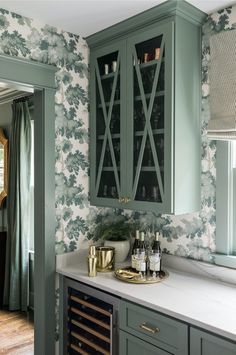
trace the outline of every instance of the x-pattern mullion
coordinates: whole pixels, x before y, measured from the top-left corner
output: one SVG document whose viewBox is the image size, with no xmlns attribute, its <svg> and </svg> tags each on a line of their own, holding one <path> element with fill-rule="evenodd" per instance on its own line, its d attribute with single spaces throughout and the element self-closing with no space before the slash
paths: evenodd
<svg viewBox="0 0 236 355">
<path fill-rule="evenodd" d="M 157 63 L 154 77 L 150 99 L 148 109 L 147 106 L 143 84 L 140 69 L 138 64 L 138 60 L 136 50 L 134 45 L 133 48 L 133 53 L 135 62 L 135 66 L 140 92 L 143 108 L 145 119 L 145 125 L 140 150 L 137 166 L 133 189 L 133 200 L 136 194 L 138 182 L 140 175 L 141 167 L 147 136 L 148 135 L 150 140 L 151 150 L 153 155 L 155 168 L 161 196 L 162 200 L 164 196 L 163 186 L 157 154 L 150 121 L 153 108 L 153 105 L 159 76 L 162 57 L 163 57 L 164 43 L 164 38 L 162 38 L 162 42 L 160 52 L 160 59 Z"/>
<path fill-rule="evenodd" d="M 107 141 L 108 140 L 112 162 L 114 170 L 115 179 L 119 197 L 120 195 L 120 186 L 119 179 L 114 151 L 110 129 L 110 123 L 116 89 L 119 70 L 120 62 L 120 54 L 118 54 L 117 63 L 117 69 L 115 74 L 112 88 L 111 97 L 109 104 L 108 113 L 107 113 L 105 100 L 104 99 L 104 95 L 100 75 L 98 64 L 97 61 L 95 67 L 98 86 L 102 107 L 104 120 L 105 124 L 105 130 L 104 137 L 101 154 L 99 165 L 97 178 L 96 185 L 96 194 L 98 194 L 99 187 L 102 171 L 105 156 L 105 152 Z"/>
</svg>

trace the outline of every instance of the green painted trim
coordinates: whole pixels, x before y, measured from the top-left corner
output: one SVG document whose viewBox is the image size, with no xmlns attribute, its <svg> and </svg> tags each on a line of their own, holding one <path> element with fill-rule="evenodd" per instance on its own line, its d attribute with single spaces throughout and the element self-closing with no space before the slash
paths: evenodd
<svg viewBox="0 0 236 355">
<path fill-rule="evenodd" d="M 1 81 L 10 82 L 14 84 L 19 83 L 23 83 L 24 87 L 28 84 L 31 88 L 33 85 L 38 87 L 49 88 L 55 88 L 55 73 L 58 69 L 56 67 L 19 58 L 15 58 L 10 56 L 4 55 L 0 55 L 1 70 Z M 9 72 L 9 67 L 12 67 L 12 72 Z M 25 74 L 24 79 L 22 73 Z"/>
<path fill-rule="evenodd" d="M 34 283 L 36 299 L 34 303 L 35 317 L 34 323 L 35 327 L 35 355 L 48 354 L 54 354 L 55 348 L 55 251 L 55 117 L 54 90 L 50 89 L 45 89 L 35 92 L 35 105 L 34 116 L 35 138 L 35 217 L 35 239 L 34 243 L 35 247 L 35 276 Z"/>
<path fill-rule="evenodd" d="M 233 214 L 235 217 L 236 205 L 236 167 L 234 167 L 233 170 L 233 197 L 232 195 L 233 203 Z M 232 251 L 235 256 L 236 254 L 236 218 L 233 218 L 233 234 L 232 247 Z"/>
<path fill-rule="evenodd" d="M 212 254 L 214 258 L 215 264 L 225 266 L 225 267 L 236 268 L 236 258 L 235 254 L 236 250 L 236 223 L 235 219 L 236 201 L 236 169 L 232 167 L 233 155 L 233 149 L 232 142 L 226 141 L 217 141 L 216 171 L 217 172 L 216 189 L 216 253 Z"/>
<path fill-rule="evenodd" d="M 231 246 L 233 227 L 232 223 L 233 221 L 232 214 L 233 216 L 233 202 L 231 197 L 232 185 L 231 163 L 232 159 L 232 151 L 230 142 L 222 141 L 217 141 L 216 170 L 217 174 L 216 187 L 216 252 L 219 253 L 228 255 L 232 252 Z"/>
<path fill-rule="evenodd" d="M 175 0 L 169 0 L 161 4 L 145 11 L 128 19 L 121 22 L 106 29 L 89 36 L 85 38 L 88 43 L 90 47 L 96 47 L 108 42 L 121 37 L 129 35 L 134 32 L 147 25 L 150 25 L 157 22 L 167 18 L 171 16 L 178 16 L 182 17 L 186 19 L 190 22 L 200 27 L 208 15 L 198 9 L 187 2 L 182 0 L 179 1 Z"/>
<path fill-rule="evenodd" d="M 30 88 L 35 90 L 34 100 L 35 110 L 35 143 L 35 214 L 35 251 L 35 277 L 34 284 L 37 300 L 34 304 L 35 317 L 34 321 L 35 331 L 35 355 L 50 354 L 55 354 L 55 339 L 54 335 L 55 327 L 55 221 L 55 105 L 54 101 L 55 87 L 55 68 L 38 63 L 11 57 L 0 55 L 0 81 L 13 84 L 19 85 L 26 88 L 26 92 Z"/>
<path fill-rule="evenodd" d="M 227 255 L 214 253 L 214 254 L 211 255 L 214 257 L 214 261 L 216 265 L 218 265 L 231 268 L 236 269 L 236 256 L 234 255 Z"/>
</svg>

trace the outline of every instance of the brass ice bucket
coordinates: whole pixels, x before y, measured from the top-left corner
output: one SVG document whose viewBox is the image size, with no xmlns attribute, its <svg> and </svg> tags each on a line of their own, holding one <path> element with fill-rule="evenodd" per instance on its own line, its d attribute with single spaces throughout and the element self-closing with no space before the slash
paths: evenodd
<svg viewBox="0 0 236 355">
<path fill-rule="evenodd" d="M 102 272 L 107 272 L 112 271 L 114 270 L 115 262 L 115 249 L 114 247 L 104 246 L 98 246 L 100 247 L 96 247 L 97 261 L 97 271 Z"/>
</svg>

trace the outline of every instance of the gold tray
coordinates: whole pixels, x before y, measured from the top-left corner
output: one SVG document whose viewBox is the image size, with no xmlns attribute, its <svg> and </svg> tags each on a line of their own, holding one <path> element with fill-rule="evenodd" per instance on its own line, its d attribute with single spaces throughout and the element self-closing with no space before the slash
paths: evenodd
<svg viewBox="0 0 236 355">
<path fill-rule="evenodd" d="M 118 279 L 125 282 L 137 284 L 149 284 L 161 282 L 169 276 L 169 274 L 166 270 L 162 270 L 160 276 L 159 275 L 156 279 L 152 279 L 152 277 L 148 276 L 144 277 L 146 278 L 141 279 L 138 272 L 133 271 L 133 270 L 130 265 L 129 267 L 121 268 L 115 270 L 114 275 L 114 276 Z"/>
</svg>

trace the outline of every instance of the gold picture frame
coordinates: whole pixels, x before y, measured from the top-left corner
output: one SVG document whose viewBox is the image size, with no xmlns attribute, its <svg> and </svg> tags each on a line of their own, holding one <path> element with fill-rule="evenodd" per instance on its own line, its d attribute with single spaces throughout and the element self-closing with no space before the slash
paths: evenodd
<svg viewBox="0 0 236 355">
<path fill-rule="evenodd" d="M 1 175 L 0 173 L 0 184 L 1 188 L 0 193 L 0 208 L 2 205 L 4 200 L 7 196 L 8 192 L 8 140 L 5 136 L 4 132 L 2 128 L 0 128 L 0 153 L 2 149 L 3 151 L 3 168 L 2 166 L 3 171 Z M 2 182 L 1 180 L 2 178 Z"/>
</svg>

